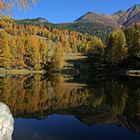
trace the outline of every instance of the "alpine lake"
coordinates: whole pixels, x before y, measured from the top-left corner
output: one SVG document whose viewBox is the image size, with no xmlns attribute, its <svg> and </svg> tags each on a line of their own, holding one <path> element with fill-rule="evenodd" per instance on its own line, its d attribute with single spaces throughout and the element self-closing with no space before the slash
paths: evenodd
<svg viewBox="0 0 140 140">
<path fill-rule="evenodd" d="M 10 109 L 15 121 L 14 124 L 13 140 L 94 140 L 103 140 L 101 139 L 113 140 L 111 139 L 117 140 L 121 139 L 128 140 L 140 140 L 140 79 L 135 77 L 127 77 L 109 78 L 100 76 L 95 78 L 89 78 L 85 79 L 80 76 L 67 76 L 59 74 L 54 74 L 50 76 L 46 75 L 38 74 L 31 74 L 29 75 L 8 75 L 0 78 L 0 101 L 6 104 Z"/>
</svg>

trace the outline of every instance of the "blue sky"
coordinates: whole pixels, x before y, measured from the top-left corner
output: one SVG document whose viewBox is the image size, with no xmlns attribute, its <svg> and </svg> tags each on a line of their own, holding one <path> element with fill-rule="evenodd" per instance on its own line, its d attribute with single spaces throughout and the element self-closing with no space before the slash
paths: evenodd
<svg viewBox="0 0 140 140">
<path fill-rule="evenodd" d="M 31 5 L 31 8 L 26 10 L 26 11 L 15 9 L 13 9 L 13 17 L 17 19 L 32 18 L 42 17 L 53 23 L 71 22 L 75 20 L 84 14 L 89 11 L 93 11 L 98 13 L 111 14 L 118 11 L 122 9 L 127 9 L 135 4 L 140 4 L 140 0 L 38 0 L 38 1 L 35 5 Z"/>
</svg>

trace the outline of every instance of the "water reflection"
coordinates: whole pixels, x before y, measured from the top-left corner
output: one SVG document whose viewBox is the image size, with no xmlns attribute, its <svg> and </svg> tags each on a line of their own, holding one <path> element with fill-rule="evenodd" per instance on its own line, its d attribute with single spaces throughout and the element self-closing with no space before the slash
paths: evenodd
<svg viewBox="0 0 140 140">
<path fill-rule="evenodd" d="M 61 75 L 54 75 L 49 77 L 42 75 L 35 75 L 33 76 L 17 76 L 13 77 L 9 76 L 0 79 L 0 101 L 4 102 L 9 106 L 12 113 L 15 118 L 27 118 L 46 119 L 50 115 L 56 114 L 67 115 L 71 115 L 78 119 L 82 122 L 87 125 L 102 124 L 113 124 L 124 127 L 128 128 L 134 132 L 140 132 L 140 83 L 139 79 L 133 79 L 113 80 L 115 79 L 94 81 L 89 84 L 84 84 L 71 82 L 66 78 Z"/>
</svg>

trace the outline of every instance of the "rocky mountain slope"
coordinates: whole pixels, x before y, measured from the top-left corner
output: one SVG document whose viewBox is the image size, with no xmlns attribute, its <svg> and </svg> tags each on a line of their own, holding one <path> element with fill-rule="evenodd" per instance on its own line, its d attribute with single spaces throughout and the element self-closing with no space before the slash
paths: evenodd
<svg viewBox="0 0 140 140">
<path fill-rule="evenodd" d="M 79 18 L 74 22 L 78 23 L 76 22 L 88 23 L 86 22 L 93 23 L 98 23 L 103 24 L 107 26 L 115 27 L 119 25 L 118 24 L 115 19 L 114 17 L 113 19 L 113 16 L 103 14 L 99 14 L 92 12 L 87 12 L 86 14 Z"/>
<path fill-rule="evenodd" d="M 122 11 L 122 10 L 115 13 L 111 15 L 99 14 L 92 12 L 87 12 L 86 14 L 79 18 L 75 21 L 76 23 L 79 22 L 85 23 L 86 22 L 95 23 L 99 23 L 103 24 L 107 26 L 115 27 L 122 26 L 126 26 L 124 27 L 131 25 L 131 24 L 136 22 L 140 22 L 140 4 L 137 4 L 127 10 L 126 11 Z"/>
</svg>

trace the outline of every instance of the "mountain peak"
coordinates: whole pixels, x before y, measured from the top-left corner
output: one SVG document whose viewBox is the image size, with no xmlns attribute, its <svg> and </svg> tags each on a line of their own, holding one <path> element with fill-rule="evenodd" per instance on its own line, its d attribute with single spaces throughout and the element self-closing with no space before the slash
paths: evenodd
<svg viewBox="0 0 140 140">
<path fill-rule="evenodd" d="M 88 12 L 76 20 L 75 22 L 91 23 L 99 23 L 107 26 L 111 26 L 116 27 L 117 22 L 116 24 L 114 20 L 111 16 L 103 14 L 100 14 L 93 12 L 90 11 Z"/>
<path fill-rule="evenodd" d="M 140 12 L 140 4 L 135 4 L 135 5 L 131 7 L 126 11 L 129 12 L 133 12 L 131 13 L 137 12 L 135 13 Z"/>
<path fill-rule="evenodd" d="M 44 18 L 40 17 L 36 18 L 36 20 L 39 20 L 41 22 L 47 22 L 49 21 Z"/>
<path fill-rule="evenodd" d="M 49 23 L 48 20 L 44 19 L 46 18 L 39 17 L 38 18 L 28 19 L 18 20 L 19 23 L 29 24 L 36 25 L 43 25 Z"/>
<path fill-rule="evenodd" d="M 135 5 L 126 10 L 121 10 L 111 15 L 100 14 L 93 12 L 90 11 L 85 14 L 76 20 L 75 22 L 81 22 L 88 23 L 86 22 L 94 23 L 98 23 L 113 27 L 124 26 L 128 26 L 132 24 L 133 23 L 140 22 L 140 4 L 135 4 Z"/>
<path fill-rule="evenodd" d="M 119 11 L 114 13 L 113 15 L 120 15 L 126 12 L 125 10 L 121 10 Z"/>
<path fill-rule="evenodd" d="M 136 4 L 132 7 L 139 8 L 140 8 L 140 4 Z"/>
<path fill-rule="evenodd" d="M 93 11 L 89 11 L 84 15 L 92 14 L 96 14 L 97 13 Z"/>
<path fill-rule="evenodd" d="M 93 12 L 89 11 L 84 15 L 89 14 L 93 14 L 91 13 Z"/>
<path fill-rule="evenodd" d="M 136 22 L 140 22 L 140 4 L 135 4 L 135 5 L 129 8 L 123 15 L 123 16 L 120 17 L 118 21 L 118 23 L 122 25 L 127 26 L 131 24 Z"/>
</svg>

